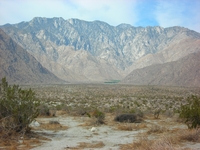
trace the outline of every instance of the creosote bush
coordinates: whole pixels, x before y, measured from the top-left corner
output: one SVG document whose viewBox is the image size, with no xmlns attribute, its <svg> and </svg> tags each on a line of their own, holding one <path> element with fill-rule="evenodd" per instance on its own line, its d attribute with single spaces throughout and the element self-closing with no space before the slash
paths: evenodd
<svg viewBox="0 0 200 150">
<path fill-rule="evenodd" d="M 50 111 L 49 107 L 45 104 L 41 104 L 39 107 L 39 115 L 44 116 L 50 116 Z"/>
<path fill-rule="evenodd" d="M 38 107 L 40 103 L 37 99 L 36 100 L 35 94 L 31 89 L 27 90 L 20 89 L 18 85 L 9 86 L 5 78 L 2 78 L 2 81 L 0 85 L 0 133 L 6 135 L 10 135 L 13 133 L 25 133 L 30 130 L 29 125 L 38 115 L 39 114 Z"/>
<path fill-rule="evenodd" d="M 140 123 L 141 122 L 141 118 L 139 117 L 135 114 L 121 114 L 117 116 L 116 116 L 114 120 L 118 122 L 123 122 L 136 123 Z"/>
<path fill-rule="evenodd" d="M 200 97 L 193 95 L 187 98 L 188 104 L 182 105 L 180 109 L 180 118 L 184 119 L 184 120 L 187 125 L 189 129 L 194 128 L 198 128 L 200 125 Z"/>
<path fill-rule="evenodd" d="M 161 111 L 160 107 L 158 110 L 157 108 L 154 112 L 154 118 L 157 119 L 158 119 L 161 112 Z"/>
<path fill-rule="evenodd" d="M 88 117 L 92 117 L 96 118 L 96 124 L 104 124 L 105 114 L 99 110 L 97 109 L 96 108 L 93 112 L 89 113 L 86 112 L 86 115 L 87 113 Z"/>
</svg>

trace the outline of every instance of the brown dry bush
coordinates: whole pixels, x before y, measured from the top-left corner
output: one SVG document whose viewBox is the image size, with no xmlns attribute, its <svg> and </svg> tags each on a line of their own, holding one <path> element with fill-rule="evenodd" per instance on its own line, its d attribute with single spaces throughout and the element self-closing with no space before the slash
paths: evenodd
<svg viewBox="0 0 200 150">
<path fill-rule="evenodd" d="M 117 127 L 117 129 L 126 131 L 130 131 L 134 130 L 134 126 L 131 124 L 119 124 Z"/>
<path fill-rule="evenodd" d="M 105 113 L 97 109 L 93 110 L 95 111 L 87 112 L 84 113 L 87 115 L 90 119 L 91 117 L 90 124 L 93 125 L 100 125 L 106 123 L 104 122 L 105 120 Z"/>
<path fill-rule="evenodd" d="M 138 150 L 149 150 L 151 149 L 147 149 L 151 146 L 152 143 L 153 142 L 146 137 L 140 137 L 138 141 L 136 142 L 135 142 L 128 144 L 124 144 L 120 146 L 120 149 L 123 150 L 131 149 Z"/>
<path fill-rule="evenodd" d="M 164 127 L 163 127 L 156 125 L 152 125 L 148 131 L 147 133 L 149 134 L 154 133 L 162 133 L 167 131 L 168 130 Z"/>
<path fill-rule="evenodd" d="M 163 137 L 157 140 L 151 140 L 146 137 L 140 137 L 138 141 L 136 142 L 134 142 L 130 144 L 121 145 L 121 150 L 133 149 L 136 150 L 179 150 L 180 148 L 173 143 L 171 138 L 165 137 Z"/>
<path fill-rule="evenodd" d="M 141 119 L 135 114 L 121 114 L 117 116 L 116 116 L 114 120 L 118 122 L 123 122 L 136 123 L 140 123 L 141 121 Z"/>
<path fill-rule="evenodd" d="M 127 123 L 121 123 L 117 125 L 117 129 L 122 130 L 129 131 L 138 130 L 142 129 L 147 128 L 147 125 L 144 123 L 137 124 Z"/>
<path fill-rule="evenodd" d="M 42 116 L 50 116 L 50 111 L 49 107 L 45 104 L 41 104 L 39 107 L 39 115 Z"/>
<path fill-rule="evenodd" d="M 69 128 L 67 126 L 63 126 L 57 121 L 49 121 L 49 123 L 43 123 L 39 126 L 43 129 L 48 130 L 65 130 Z"/>
<path fill-rule="evenodd" d="M 5 150 L 28 150 L 34 147 L 38 146 L 43 142 L 48 140 L 50 140 L 33 132 L 30 132 L 26 134 L 23 138 L 18 135 L 14 135 L 14 134 L 9 137 L 9 139 L 1 139 L 0 142 L 0 149 Z"/>
<path fill-rule="evenodd" d="M 179 146 L 176 146 L 174 145 L 172 140 L 170 139 L 172 138 L 164 137 L 160 139 L 159 139 L 154 142 L 153 143 L 151 147 L 149 148 L 152 150 L 179 150 L 180 149 Z"/>
<path fill-rule="evenodd" d="M 200 142 L 200 130 L 194 129 L 190 130 L 183 130 L 185 131 L 180 130 L 178 133 L 178 136 L 180 139 L 181 140 L 192 142 Z"/>
<path fill-rule="evenodd" d="M 101 148 L 105 146 L 106 145 L 102 142 L 96 142 L 92 143 L 80 142 L 78 146 L 76 147 L 68 147 L 65 149 L 73 149 L 80 150 L 88 148 L 93 148 L 91 149 L 96 148 L 94 149 L 98 148 Z"/>
</svg>

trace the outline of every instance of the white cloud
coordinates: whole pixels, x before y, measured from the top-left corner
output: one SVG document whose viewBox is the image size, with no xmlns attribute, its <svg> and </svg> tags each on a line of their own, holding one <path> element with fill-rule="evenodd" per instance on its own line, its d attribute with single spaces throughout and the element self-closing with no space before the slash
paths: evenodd
<svg viewBox="0 0 200 150">
<path fill-rule="evenodd" d="M 117 25 L 121 23 L 127 23 L 134 24 L 137 20 L 137 16 L 133 12 L 137 2 L 136 0 L 101 0 L 71 0 L 72 3 L 77 6 L 77 11 L 81 13 L 79 14 L 77 14 L 86 20 L 101 20 L 109 23 L 113 25 Z"/>
<path fill-rule="evenodd" d="M 200 2 L 197 0 L 185 0 L 179 1 L 175 0 L 173 1 L 171 0 L 167 1 L 159 0 L 158 3 L 157 7 L 155 11 L 155 17 L 160 26 L 166 27 L 175 26 L 182 26 L 195 30 L 199 32 L 200 30 L 200 15 L 197 14 L 199 14 Z"/>
</svg>

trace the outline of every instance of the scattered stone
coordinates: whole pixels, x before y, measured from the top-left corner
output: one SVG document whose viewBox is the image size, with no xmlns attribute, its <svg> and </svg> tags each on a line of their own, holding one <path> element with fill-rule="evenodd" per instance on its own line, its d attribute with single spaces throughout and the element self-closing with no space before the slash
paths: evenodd
<svg viewBox="0 0 200 150">
<path fill-rule="evenodd" d="M 98 130 L 94 127 L 92 127 L 91 130 L 92 132 L 96 132 Z"/>
<path fill-rule="evenodd" d="M 40 125 L 41 124 L 36 121 L 32 121 L 30 125 L 28 126 L 33 127 L 39 127 Z"/>
</svg>

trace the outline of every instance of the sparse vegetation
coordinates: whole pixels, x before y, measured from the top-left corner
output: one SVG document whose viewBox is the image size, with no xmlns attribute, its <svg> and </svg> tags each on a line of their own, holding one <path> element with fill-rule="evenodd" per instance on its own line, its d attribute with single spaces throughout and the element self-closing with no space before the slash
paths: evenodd
<svg viewBox="0 0 200 150">
<path fill-rule="evenodd" d="M 157 119 L 158 119 L 161 112 L 161 109 L 156 109 L 154 112 L 154 118 Z"/>
<path fill-rule="evenodd" d="M 90 143 L 80 142 L 78 146 L 77 147 L 73 147 L 69 149 L 86 149 L 97 148 L 101 148 L 105 146 L 106 145 L 102 142 L 96 142 Z M 69 148 L 68 146 L 67 149 Z"/>
<path fill-rule="evenodd" d="M 146 137 L 140 137 L 138 141 L 134 142 L 131 144 L 123 145 L 121 146 L 121 150 L 131 149 L 138 150 L 176 150 L 181 149 L 177 146 L 175 146 L 173 141 L 172 138 L 168 137 L 163 137 L 159 139 L 153 140 L 151 140 Z"/>
<path fill-rule="evenodd" d="M 69 127 L 66 126 L 62 126 L 58 121 L 52 120 L 47 123 L 42 123 L 41 126 L 42 129 L 49 130 L 57 131 L 58 130 L 65 130 Z"/>
<path fill-rule="evenodd" d="M 135 114 L 122 114 L 117 116 L 116 116 L 114 120 L 120 122 L 137 123 L 141 122 L 141 118 L 140 118 Z"/>
<path fill-rule="evenodd" d="M 193 142 L 200 142 L 200 130 L 193 129 L 191 130 L 187 130 L 183 132 L 180 132 L 179 134 L 179 138 L 182 140 Z"/>
<path fill-rule="evenodd" d="M 38 116 L 39 112 L 38 107 L 40 103 L 38 99 L 35 97 L 35 93 L 30 89 L 26 90 L 21 89 L 18 85 L 14 85 L 12 86 L 7 84 L 6 78 L 2 78 L 2 80 L 0 86 L 0 132 L 3 137 L 8 137 L 16 133 L 23 133 L 23 134 L 29 131 L 30 131 L 29 124 Z"/>
<path fill-rule="evenodd" d="M 188 127 L 188 128 L 192 129 L 190 128 L 198 128 L 200 125 L 200 97 L 193 95 L 189 97 L 188 96 L 187 101 L 188 103 L 186 104 L 181 106 L 180 111 L 180 118 L 183 118 Z"/>
<path fill-rule="evenodd" d="M 148 131 L 147 133 L 149 134 L 154 133 L 162 133 L 168 130 L 164 127 L 157 125 L 152 125 Z"/>
<path fill-rule="evenodd" d="M 94 126 L 97 130 L 90 135 L 100 135 L 98 128 L 106 126 L 112 126 L 115 132 L 119 131 L 122 132 L 141 132 L 140 136 L 145 136 L 148 137 L 137 142 L 135 141 L 130 145 L 122 146 L 122 149 L 126 149 L 125 147 L 137 149 L 143 148 L 149 143 L 153 144 L 145 148 L 152 149 L 156 147 L 163 148 L 169 148 L 176 149 L 176 144 L 185 141 L 199 141 L 191 139 L 199 139 L 198 134 L 200 132 L 190 132 L 184 135 L 173 129 L 173 125 L 182 124 L 182 122 L 176 122 L 178 114 L 183 106 L 188 105 L 188 95 L 193 94 L 197 95 L 200 90 L 197 88 L 164 87 L 150 86 L 134 86 L 130 85 L 108 84 L 98 85 L 92 84 L 85 84 L 77 85 L 70 84 L 68 85 L 36 85 L 31 87 L 35 92 L 35 98 L 41 100 L 41 104 L 38 108 L 38 112 L 41 116 L 37 119 L 42 120 L 44 116 L 46 120 L 53 122 L 40 122 L 40 127 L 35 127 L 41 129 L 55 131 L 69 129 L 68 125 L 64 125 L 59 122 L 54 122 L 58 117 L 72 117 L 80 122 L 79 128 L 82 127 L 88 131 Z M 176 140 L 167 138 L 159 138 L 169 134 L 173 136 Z M 30 86 L 22 86 L 23 90 L 28 90 Z M 163 139 L 158 141 L 153 138 L 158 138 Z M 158 109 L 163 111 L 155 113 Z M 97 126 L 103 123 L 106 125 Z M 152 139 L 148 139 L 149 135 Z M 104 133 L 108 135 L 107 131 Z M 98 145 L 91 145 L 95 147 Z M 86 147 L 82 145 L 81 147 Z M 153 119 L 158 118 L 160 119 Z"/>
<path fill-rule="evenodd" d="M 88 117 L 93 118 L 97 119 L 95 120 L 95 124 L 99 125 L 100 124 L 104 124 L 105 114 L 99 110 L 97 109 L 95 109 L 95 110 L 89 113 L 86 112 L 86 115 L 87 113 Z"/>
</svg>

